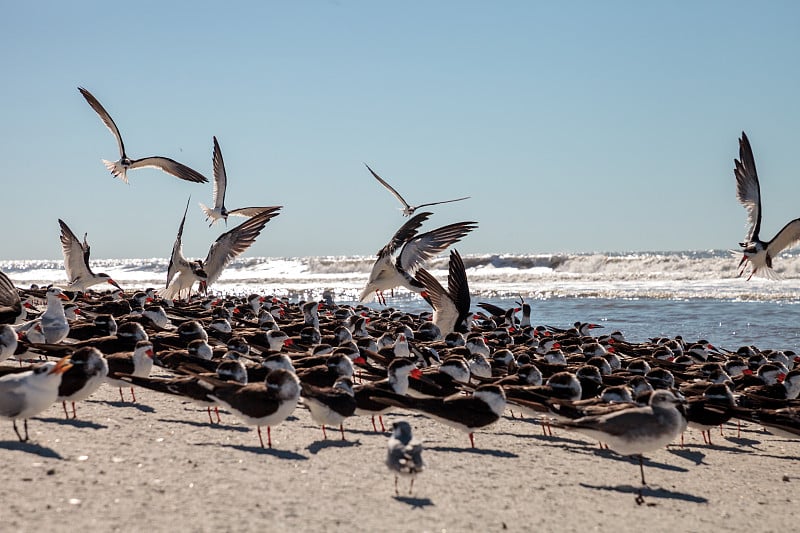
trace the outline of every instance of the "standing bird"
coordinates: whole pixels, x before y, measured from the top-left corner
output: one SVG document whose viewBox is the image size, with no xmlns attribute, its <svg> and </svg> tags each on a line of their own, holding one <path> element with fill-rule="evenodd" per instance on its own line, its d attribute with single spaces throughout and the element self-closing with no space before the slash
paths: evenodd
<svg viewBox="0 0 800 533">
<path fill-rule="evenodd" d="M 424 463 L 422 457 L 422 442 L 417 440 L 413 439 L 411 427 L 407 421 L 399 421 L 392 424 L 392 433 L 388 440 L 386 464 L 395 475 L 395 492 L 399 497 L 398 484 L 398 475 L 410 476 L 409 495 L 413 490 L 413 486 L 416 475 L 424 470 Z"/>
<path fill-rule="evenodd" d="M 469 197 L 463 197 L 455 199 L 421 204 L 416 206 L 409 205 L 401 195 L 367 165 L 365 164 L 367 168 L 380 184 L 384 186 L 403 206 L 401 209 L 404 216 L 411 216 L 418 209 L 422 207 L 430 206 L 459 201 L 471 198 Z"/>
<path fill-rule="evenodd" d="M 56 362 L 47 362 L 23 372 L 10 374 L 0 377 L 0 418 L 12 421 L 15 432 L 21 442 L 29 440 L 27 424 L 27 419 L 38 414 L 46 409 L 56 401 L 62 374 L 72 367 L 68 356 Z M 21 436 L 16 425 L 18 419 L 24 419 L 25 438 Z"/>
<path fill-rule="evenodd" d="M 213 199 L 214 205 L 212 209 L 202 203 L 198 203 L 206 216 L 206 221 L 211 221 L 209 227 L 222 218 L 227 223 L 228 216 L 233 216 L 252 217 L 270 207 L 247 207 L 229 210 L 224 206 L 227 183 L 227 177 L 224 163 L 221 151 L 216 137 L 213 137 L 214 146 L 213 161 L 214 180 L 213 185 Z"/>
<path fill-rule="evenodd" d="M 67 337 L 69 332 L 70 327 L 65 314 L 63 302 L 69 300 L 59 287 L 50 287 L 46 292 L 47 306 L 45 311 L 40 317 L 16 327 L 17 332 L 24 332 L 28 341 L 34 343 L 40 343 L 55 344 L 59 343 Z"/>
<path fill-rule="evenodd" d="M 735 166 L 734 172 L 737 184 L 737 199 L 746 209 L 750 227 L 744 241 L 740 243 L 743 255 L 738 267 L 738 276 L 742 276 L 745 270 L 746 263 L 750 262 L 750 273 L 747 279 L 749 280 L 755 275 L 762 276 L 768 279 L 776 279 L 777 275 L 772 266 L 773 258 L 785 249 L 795 246 L 800 240 L 800 218 L 789 221 L 769 242 L 764 242 L 760 238 L 762 211 L 759 179 L 756 170 L 753 153 L 747 135 L 743 131 L 739 142 L 739 160 L 734 160 Z"/>
<path fill-rule="evenodd" d="M 103 273 L 94 274 L 89 266 L 90 250 L 85 233 L 83 243 L 79 240 L 63 220 L 58 220 L 61 230 L 61 240 L 65 269 L 68 280 L 67 290 L 85 292 L 89 287 L 102 283 L 108 283 L 121 290 L 120 286 L 107 274 Z"/>
<path fill-rule="evenodd" d="M 187 260 L 183 254 L 182 247 L 182 234 L 189 202 L 184 213 L 174 245 L 167 275 L 167 285 L 160 295 L 163 299 L 173 299 L 180 296 L 183 291 L 188 291 L 187 298 L 191 293 L 192 287 L 197 280 L 200 284 L 199 290 L 205 292 L 208 286 L 217 280 L 227 265 L 252 245 L 268 221 L 277 216 L 282 206 L 269 207 L 229 231 L 224 233 L 211 245 L 205 261 L 198 260 L 192 261 Z"/>
<path fill-rule="evenodd" d="M 409 290 L 420 293 L 424 290 L 424 285 L 414 278 L 415 273 L 428 261 L 462 238 L 477 227 L 477 222 L 461 222 L 448 225 L 417 235 L 417 230 L 432 213 L 424 212 L 413 217 L 400 228 L 388 243 L 378 253 L 367 283 L 358 300 L 366 301 L 374 291 L 384 303 L 382 292 L 402 285 Z"/>
<path fill-rule="evenodd" d="M 62 405 L 66 418 L 70 417 L 65 403 L 70 400 L 72 407 L 72 419 L 76 418 L 75 402 L 87 399 L 105 382 L 109 369 L 106 359 L 100 351 L 93 347 L 82 347 L 75 351 L 70 357 L 71 368 L 63 374 L 58 390 L 57 401 L 62 401 Z"/>
<path fill-rule="evenodd" d="M 86 89 L 79 87 L 78 89 L 106 126 L 116 138 L 121 158 L 115 162 L 102 160 L 106 167 L 113 175 L 128 183 L 127 170 L 149 167 L 157 168 L 182 180 L 199 183 L 204 183 L 208 181 L 206 177 L 194 170 L 170 158 L 159 156 L 148 157 L 140 159 L 131 159 L 127 156 L 120 132 L 109 114 L 95 97 Z"/>
</svg>

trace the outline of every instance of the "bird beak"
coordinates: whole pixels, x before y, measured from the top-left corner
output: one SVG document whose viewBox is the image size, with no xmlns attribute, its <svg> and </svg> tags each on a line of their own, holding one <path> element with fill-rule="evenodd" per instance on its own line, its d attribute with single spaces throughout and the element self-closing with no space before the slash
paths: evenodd
<svg viewBox="0 0 800 533">
<path fill-rule="evenodd" d="M 416 379 L 420 379 L 422 376 L 422 372 L 419 368 L 415 368 L 410 372 L 410 376 Z"/>
<path fill-rule="evenodd" d="M 70 298 L 64 294 L 62 293 L 63 294 L 58 294 L 58 298 L 65 301 L 70 301 Z"/>
<path fill-rule="evenodd" d="M 109 279 L 107 282 L 115 287 L 120 290 L 124 290 L 112 279 Z"/>
<path fill-rule="evenodd" d="M 69 356 L 68 356 L 59 360 L 54 368 L 50 371 L 51 374 L 55 373 L 56 374 L 62 374 L 68 370 L 73 366 Z"/>
</svg>

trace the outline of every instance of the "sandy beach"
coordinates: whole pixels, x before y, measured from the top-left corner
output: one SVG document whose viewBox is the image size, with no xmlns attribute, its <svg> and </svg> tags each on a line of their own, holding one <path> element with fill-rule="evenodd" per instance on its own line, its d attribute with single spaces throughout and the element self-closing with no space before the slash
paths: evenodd
<svg viewBox="0 0 800 533">
<path fill-rule="evenodd" d="M 292 418 L 272 430 L 273 449 L 261 449 L 256 431 L 223 410 L 220 425 L 210 425 L 205 410 L 175 397 L 137 388 L 138 403 L 120 402 L 118 389 L 105 385 L 90 399 L 78 404 L 78 420 L 66 420 L 60 403 L 29 422 L 31 442 L 19 443 L 9 421 L 0 425 L 0 454 L 4 468 L 2 524 L 5 531 L 170 531 L 531 531 L 704 531 L 784 531 L 797 501 L 795 486 L 800 485 L 800 441 L 777 437 L 745 423 L 738 439 L 735 424 L 725 425 L 724 436 L 712 429 L 713 445 L 704 444 L 699 432 L 687 430 L 685 448 L 676 445 L 649 455 L 645 465 L 644 505 L 635 501 L 640 486 L 638 462 L 604 450 L 585 437 L 557 429 L 549 438 L 534 421 L 505 418 L 475 435 L 476 449 L 470 449 L 467 435 L 419 415 L 397 411 L 385 417 L 388 426 L 392 420 L 406 419 L 423 442 L 427 470 L 417 478 L 412 495 L 408 494 L 408 479 L 400 479 L 401 496 L 395 496 L 393 476 L 384 465 L 388 434 L 374 434 L 369 417 L 352 417 L 345 423 L 346 442 L 331 428 L 326 441 L 303 407 L 296 409 Z"/>
</svg>

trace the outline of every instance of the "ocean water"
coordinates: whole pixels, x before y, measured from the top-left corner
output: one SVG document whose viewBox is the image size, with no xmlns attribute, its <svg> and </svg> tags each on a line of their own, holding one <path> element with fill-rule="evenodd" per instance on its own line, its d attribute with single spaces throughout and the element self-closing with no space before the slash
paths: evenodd
<svg viewBox="0 0 800 533">
<path fill-rule="evenodd" d="M 718 347 L 734 350 L 742 345 L 751 344 L 763 348 L 800 350 L 800 253 L 784 253 L 774 262 L 781 279 L 775 281 L 737 277 L 738 258 L 726 251 L 689 251 L 683 252 L 547 254 L 525 255 L 501 254 L 464 255 L 474 311 L 482 300 L 506 308 L 523 298 L 533 306 L 533 323 L 569 328 L 576 321 L 600 323 L 608 331 L 620 330 L 632 341 L 641 341 L 650 337 L 682 335 L 687 340 L 707 339 Z M 367 279 L 375 256 L 332 256 L 289 258 L 242 258 L 231 263 L 211 291 L 243 295 L 255 292 L 295 299 L 320 298 L 324 290 L 332 291 L 338 303 L 354 303 Z M 109 274 L 124 288 L 164 287 L 168 260 L 163 258 L 92 260 L 92 270 Z M 0 267 L 19 287 L 65 282 L 62 260 L 0 261 Z M 386 295 L 388 306 L 415 313 L 430 308 L 417 296 L 402 289 Z M 444 283 L 448 274 L 446 255 L 432 261 L 429 270 Z"/>
</svg>

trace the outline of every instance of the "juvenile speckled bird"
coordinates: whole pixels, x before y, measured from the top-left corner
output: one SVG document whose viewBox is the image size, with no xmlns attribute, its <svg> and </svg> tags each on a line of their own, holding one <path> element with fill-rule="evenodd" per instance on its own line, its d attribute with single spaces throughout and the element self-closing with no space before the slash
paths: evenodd
<svg viewBox="0 0 800 533">
<path fill-rule="evenodd" d="M 407 421 L 399 421 L 393 423 L 391 435 L 388 440 L 386 464 L 395 475 L 395 493 L 399 496 L 398 485 L 398 475 L 411 476 L 409 494 L 412 493 L 414 481 L 417 474 L 423 471 L 425 465 L 422 458 L 422 441 L 413 439 L 411 427 Z"/>
</svg>

